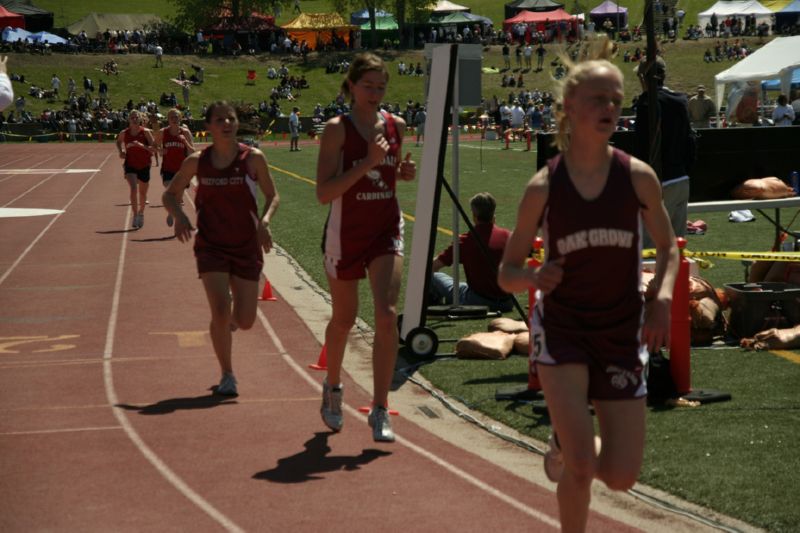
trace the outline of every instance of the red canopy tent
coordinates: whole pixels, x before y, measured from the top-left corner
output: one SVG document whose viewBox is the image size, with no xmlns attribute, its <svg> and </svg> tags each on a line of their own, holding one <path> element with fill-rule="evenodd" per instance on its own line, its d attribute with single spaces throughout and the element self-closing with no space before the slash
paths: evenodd
<svg viewBox="0 0 800 533">
<path fill-rule="evenodd" d="M 25 19 L 23 15 L 11 12 L 1 5 L 0 6 L 0 28 L 10 27 L 15 28 L 25 28 Z"/>
<path fill-rule="evenodd" d="M 570 14 L 563 9 L 560 8 L 552 11 L 540 12 L 534 12 L 526 10 L 521 11 L 515 16 L 505 20 L 503 24 L 504 31 L 510 31 L 516 25 L 521 23 L 527 26 L 524 38 L 525 42 L 531 42 L 531 32 L 545 33 L 549 24 L 556 24 L 564 22 L 568 24 L 569 28 L 574 30 L 577 20 L 576 16 Z M 566 28 L 556 28 L 559 40 L 560 36 L 566 35 Z"/>
<path fill-rule="evenodd" d="M 521 11 L 516 15 L 504 21 L 504 28 L 506 29 L 511 26 L 518 23 L 530 24 L 543 23 L 547 21 L 554 22 L 565 20 L 571 21 L 576 17 L 561 8 L 552 11 L 540 12 L 534 12 L 526 10 Z"/>
</svg>

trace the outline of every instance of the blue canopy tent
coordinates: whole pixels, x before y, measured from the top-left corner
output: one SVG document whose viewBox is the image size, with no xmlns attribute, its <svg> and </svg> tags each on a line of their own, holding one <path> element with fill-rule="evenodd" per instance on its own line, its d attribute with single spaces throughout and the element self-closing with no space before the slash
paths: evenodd
<svg viewBox="0 0 800 533">
<path fill-rule="evenodd" d="M 765 80 L 761 82 L 762 91 L 766 91 L 781 90 L 781 83 L 780 79 L 772 79 L 768 80 Z M 793 89 L 800 88 L 800 68 L 797 68 L 793 73 L 790 83 Z"/>
<path fill-rule="evenodd" d="M 20 39 L 24 40 L 26 39 L 30 40 L 32 33 L 24 29 L 20 28 L 16 28 L 6 27 L 2 32 L 2 40 L 9 42 L 15 42 Z"/>
<path fill-rule="evenodd" d="M 350 20 L 350 24 L 360 26 L 364 24 L 369 22 L 369 13 L 368 9 L 364 9 L 359 11 L 351 13 Z M 393 16 L 393 15 L 383 10 L 377 9 L 375 11 L 375 18 L 378 19 Z"/>
<path fill-rule="evenodd" d="M 775 13 L 775 24 L 778 31 L 785 26 L 791 27 L 800 20 L 800 0 L 795 0 L 779 11 Z"/>
<path fill-rule="evenodd" d="M 38 42 L 47 43 L 52 45 L 57 44 L 66 44 L 69 42 L 67 40 L 57 35 L 45 31 L 41 31 L 30 35 L 32 36 L 28 37 L 34 42 Z"/>
</svg>

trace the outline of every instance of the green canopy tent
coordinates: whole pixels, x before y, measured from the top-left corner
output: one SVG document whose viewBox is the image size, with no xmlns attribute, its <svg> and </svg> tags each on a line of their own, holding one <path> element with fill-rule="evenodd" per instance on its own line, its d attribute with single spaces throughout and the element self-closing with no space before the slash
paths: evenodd
<svg viewBox="0 0 800 533">
<path fill-rule="evenodd" d="M 375 21 L 376 25 L 375 34 L 376 38 L 375 43 L 379 44 L 388 39 L 391 41 L 399 40 L 399 26 L 394 16 L 390 15 L 381 17 L 376 17 Z M 371 42 L 370 35 L 371 29 L 370 22 L 368 21 L 359 26 L 362 33 L 362 42 Z"/>
<path fill-rule="evenodd" d="M 376 31 L 383 31 L 398 30 L 399 26 L 393 15 L 390 15 L 382 17 L 376 17 L 375 21 L 376 25 L 375 27 Z M 360 25 L 361 31 L 369 31 L 371 28 L 370 22 L 368 21 Z"/>
</svg>

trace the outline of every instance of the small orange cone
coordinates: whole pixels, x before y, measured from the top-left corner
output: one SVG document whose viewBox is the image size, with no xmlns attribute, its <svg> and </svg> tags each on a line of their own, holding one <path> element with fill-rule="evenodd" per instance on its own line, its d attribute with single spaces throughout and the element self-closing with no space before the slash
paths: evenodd
<svg viewBox="0 0 800 533">
<path fill-rule="evenodd" d="M 364 413 L 370 413 L 372 406 L 363 406 L 358 408 L 358 411 Z M 388 414 L 394 416 L 398 416 L 399 412 L 396 410 L 387 408 L 387 410 Z"/>
<path fill-rule="evenodd" d="M 268 279 L 265 278 L 265 283 L 263 289 L 262 294 L 259 300 L 264 301 L 276 301 L 277 299 L 273 294 L 271 285 Z"/>
<path fill-rule="evenodd" d="M 326 371 L 327 369 L 327 354 L 326 345 L 323 345 L 317 363 L 307 365 L 312 369 Z"/>
</svg>

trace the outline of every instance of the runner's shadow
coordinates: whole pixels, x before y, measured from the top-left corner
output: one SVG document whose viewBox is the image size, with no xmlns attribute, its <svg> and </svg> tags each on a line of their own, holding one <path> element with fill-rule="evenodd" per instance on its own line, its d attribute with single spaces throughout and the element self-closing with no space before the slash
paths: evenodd
<svg viewBox="0 0 800 533">
<path fill-rule="evenodd" d="M 176 411 L 183 410 L 210 409 L 222 405 L 232 405 L 238 403 L 230 397 L 210 394 L 203 396 L 165 399 L 152 404 L 146 405 L 116 404 L 116 407 L 131 411 L 136 411 L 140 414 L 145 415 L 159 415 L 170 414 Z"/>
<path fill-rule="evenodd" d="M 163 237 L 158 237 L 143 239 L 131 239 L 131 242 L 154 242 L 167 241 L 175 239 L 175 238 L 176 237 L 174 235 Z"/>
<path fill-rule="evenodd" d="M 98 234 L 102 234 L 104 235 L 109 234 L 117 234 L 133 232 L 137 231 L 137 229 L 135 228 L 128 228 L 130 229 L 112 230 L 98 230 L 94 233 Z"/>
<path fill-rule="evenodd" d="M 252 478 L 266 480 L 278 483 L 298 483 L 325 478 L 321 474 L 326 472 L 347 471 L 354 471 L 380 457 L 391 455 L 392 452 L 375 449 L 364 449 L 359 456 L 327 456 L 331 449 L 328 445 L 328 438 L 334 432 L 317 432 L 314 437 L 304 443 L 304 450 L 294 455 L 280 459 L 276 467 L 254 474 Z"/>
</svg>

